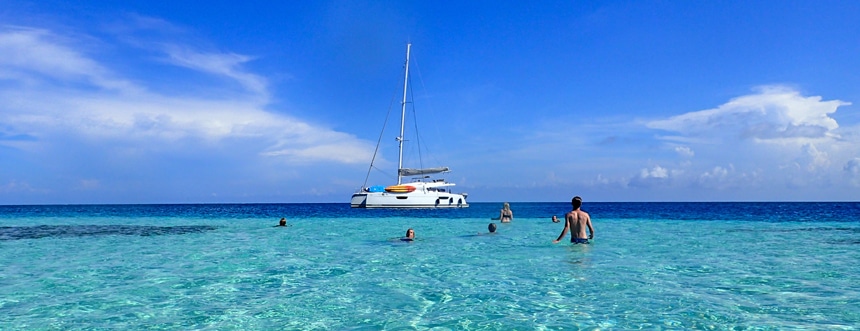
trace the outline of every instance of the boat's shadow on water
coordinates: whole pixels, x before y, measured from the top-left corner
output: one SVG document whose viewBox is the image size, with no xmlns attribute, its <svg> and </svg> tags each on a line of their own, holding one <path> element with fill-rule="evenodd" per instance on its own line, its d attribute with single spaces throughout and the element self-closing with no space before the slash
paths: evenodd
<svg viewBox="0 0 860 331">
<path fill-rule="evenodd" d="M 125 225 L 41 225 L 37 226 L 28 226 L 0 227 L 0 241 L 5 240 L 39 239 L 44 238 L 70 238 L 90 236 L 120 235 L 143 236 L 178 235 L 196 233 L 200 233 L 215 230 L 219 227 L 206 225 L 194 226 L 147 226 Z"/>
</svg>

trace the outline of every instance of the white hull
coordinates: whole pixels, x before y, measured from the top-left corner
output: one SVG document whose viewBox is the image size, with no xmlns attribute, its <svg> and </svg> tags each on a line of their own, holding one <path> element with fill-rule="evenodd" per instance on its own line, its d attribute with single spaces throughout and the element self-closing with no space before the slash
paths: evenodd
<svg viewBox="0 0 860 331">
<path fill-rule="evenodd" d="M 372 192 L 362 192 L 353 194 L 351 200 L 351 207 L 354 208 L 464 208 L 468 207 L 465 196 L 458 194 L 439 192 L 432 192 L 414 191 L 416 192 L 404 193 Z"/>
<path fill-rule="evenodd" d="M 405 140 L 404 135 L 404 130 L 406 111 L 409 68 L 409 52 L 411 44 L 407 44 L 407 49 L 402 101 L 401 108 L 400 135 L 396 138 L 399 146 L 397 177 L 396 185 L 383 188 L 379 185 L 368 187 L 363 187 L 351 196 L 351 208 L 464 208 L 469 206 L 466 201 L 467 193 L 453 193 L 448 189 L 456 184 L 447 182 L 443 179 L 430 179 L 430 174 L 445 173 L 449 171 L 449 167 L 438 167 L 419 169 L 403 168 L 403 145 Z M 412 177 L 414 182 L 403 184 L 403 177 Z M 373 168 L 373 160 L 370 167 Z"/>
</svg>

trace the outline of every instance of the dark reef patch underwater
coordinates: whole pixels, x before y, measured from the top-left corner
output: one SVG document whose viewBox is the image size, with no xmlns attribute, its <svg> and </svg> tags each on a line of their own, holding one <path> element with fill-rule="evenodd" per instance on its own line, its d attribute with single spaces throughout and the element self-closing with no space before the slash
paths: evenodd
<svg viewBox="0 0 860 331">
<path fill-rule="evenodd" d="M 217 229 L 215 226 L 145 226 L 123 225 L 41 225 L 37 226 L 24 226 L 0 227 L 0 240 L 11 240 L 34 239 L 53 237 L 64 238 L 73 237 L 116 235 L 148 236 L 169 235 L 176 235 L 205 232 Z"/>
</svg>

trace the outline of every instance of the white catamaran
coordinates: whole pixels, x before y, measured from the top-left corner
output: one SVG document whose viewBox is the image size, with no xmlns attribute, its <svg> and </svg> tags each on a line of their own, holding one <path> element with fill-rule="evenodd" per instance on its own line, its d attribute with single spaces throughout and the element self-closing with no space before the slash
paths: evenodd
<svg viewBox="0 0 860 331">
<path fill-rule="evenodd" d="M 409 59 L 411 44 L 407 44 L 403 97 L 401 107 L 400 135 L 396 138 L 399 146 L 399 154 L 397 180 L 397 184 L 385 187 L 381 185 L 371 186 L 364 186 L 351 196 L 351 208 L 464 208 L 468 206 L 466 193 L 454 193 L 449 190 L 454 184 L 441 179 L 433 179 L 428 175 L 449 172 L 449 167 L 440 167 L 419 169 L 403 168 L 403 157 L 404 129 L 407 99 L 407 91 L 409 72 Z M 412 178 L 412 181 L 407 183 L 402 182 L 404 177 Z"/>
</svg>

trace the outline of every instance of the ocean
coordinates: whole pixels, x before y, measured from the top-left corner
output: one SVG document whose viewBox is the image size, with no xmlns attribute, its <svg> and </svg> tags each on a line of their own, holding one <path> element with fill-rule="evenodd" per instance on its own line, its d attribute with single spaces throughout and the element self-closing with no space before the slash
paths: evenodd
<svg viewBox="0 0 860 331">
<path fill-rule="evenodd" d="M 586 201 L 582 208 L 591 214 L 596 236 L 590 245 L 552 244 L 564 225 L 550 221 L 552 215 L 563 217 L 570 203 L 510 203 L 515 219 L 507 225 L 490 219 L 499 215 L 500 203 L 472 203 L 470 208 L 454 210 L 353 210 L 347 204 L 237 204 L 0 206 L 0 330 L 621 330 L 638 329 L 661 330 L 860 330 L 860 203 L 595 203 Z M 410 227 L 416 231 L 415 242 L 399 240 Z M 498 223 L 497 234 L 486 234 L 490 222 Z M 288 220 L 288 227 L 275 227 L 282 216 Z"/>
</svg>

